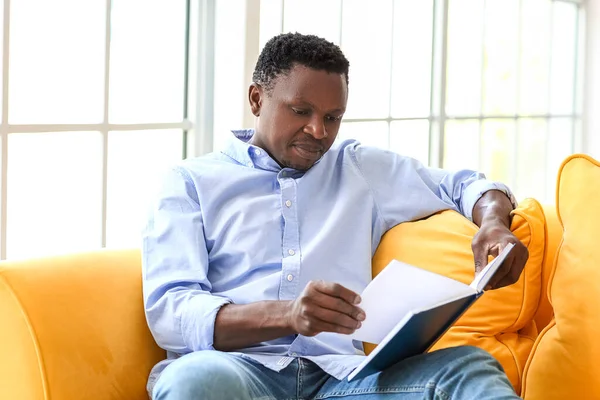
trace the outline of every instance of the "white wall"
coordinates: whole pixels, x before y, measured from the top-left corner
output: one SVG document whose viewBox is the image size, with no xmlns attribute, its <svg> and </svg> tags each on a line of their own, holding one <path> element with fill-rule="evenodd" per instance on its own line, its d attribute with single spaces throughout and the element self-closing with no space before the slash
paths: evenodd
<svg viewBox="0 0 600 400">
<path fill-rule="evenodd" d="M 586 57 L 584 87 L 585 98 L 584 103 L 584 111 L 583 130 L 584 134 L 583 145 L 583 151 L 600 160 L 600 0 L 587 0 L 586 15 Z"/>
</svg>

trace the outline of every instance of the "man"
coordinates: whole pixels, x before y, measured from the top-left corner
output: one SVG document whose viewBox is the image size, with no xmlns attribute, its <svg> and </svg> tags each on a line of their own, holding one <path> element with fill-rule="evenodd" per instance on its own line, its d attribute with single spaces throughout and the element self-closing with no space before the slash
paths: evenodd
<svg viewBox="0 0 600 400">
<path fill-rule="evenodd" d="M 358 306 L 360 293 L 371 279 L 371 258 L 383 234 L 398 223 L 419 219 L 445 209 L 458 210 L 481 227 L 473 243 L 476 270 L 485 265 L 488 255 L 495 255 L 510 242 L 517 246 L 492 283 L 496 288 L 516 282 L 528 257 L 526 248 L 510 233 L 511 194 L 504 185 L 483 180 L 482 175 L 467 170 L 455 173 L 426 168 L 413 159 L 350 141 L 334 142 L 347 104 L 349 63 L 337 46 L 315 36 L 284 34 L 269 40 L 259 57 L 249 91 L 249 104 L 256 119 L 255 130 L 236 131 L 223 151 L 184 161 L 169 174 L 144 232 L 143 259 L 144 298 L 148 323 L 158 344 L 168 351 L 168 359 L 155 366 L 148 385 L 154 399 L 414 399 L 418 398 L 461 399 L 517 399 L 499 364 L 489 354 L 469 346 L 444 350 L 407 359 L 381 373 L 351 383 L 344 379 L 365 357 L 347 335 L 355 331 L 366 316 Z"/>
</svg>

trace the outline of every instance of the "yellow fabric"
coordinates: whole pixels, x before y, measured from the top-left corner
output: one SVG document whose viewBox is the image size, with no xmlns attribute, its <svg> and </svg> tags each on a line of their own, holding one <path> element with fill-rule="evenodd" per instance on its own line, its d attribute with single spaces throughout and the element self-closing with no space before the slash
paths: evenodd
<svg viewBox="0 0 600 400">
<path fill-rule="evenodd" d="M 0 387 L 0 399 L 30 400 L 53 399 L 147 399 L 145 387 L 149 371 L 156 362 L 165 358 L 164 351 L 157 347 L 148 329 L 143 312 L 140 257 L 139 251 L 101 251 L 87 254 L 17 262 L 4 262 L 0 264 Z"/>
<path fill-rule="evenodd" d="M 541 266 L 544 255 L 544 215 L 540 205 L 535 200 L 527 199 L 513 213 L 512 231 L 528 247 L 530 258 L 519 281 L 512 286 L 485 293 L 440 340 L 433 349 L 469 344 L 480 347 L 488 351 L 500 361 L 516 390 L 520 389 L 520 376 L 537 333 L 533 319 L 539 302 L 541 290 Z M 470 242 L 477 231 L 476 226 L 455 212 L 446 211 L 424 220 L 398 225 L 385 235 L 373 259 L 373 275 L 379 273 L 393 258 L 452 278 L 468 284 L 474 279 L 474 261 Z M 366 344 L 366 350 L 371 351 L 374 346 Z"/>
<path fill-rule="evenodd" d="M 554 310 L 555 319 L 538 337 L 523 377 L 524 381 L 523 395 L 526 400 L 549 399 L 600 399 L 600 241 L 600 163 L 585 155 L 576 155 L 567 159 L 560 169 L 557 186 L 557 213 L 563 228 L 563 240 L 556 259 L 556 265 L 549 278 L 549 298 Z"/>
<path fill-rule="evenodd" d="M 549 280 L 554 267 L 557 252 L 562 239 L 562 227 L 558 219 L 555 206 L 545 205 L 543 209 L 545 216 L 545 250 L 542 273 L 542 292 L 540 298 L 540 302 L 534 320 L 535 320 L 538 331 L 542 331 L 550 322 L 554 315 L 552 307 L 549 300 L 548 287 Z"/>
</svg>

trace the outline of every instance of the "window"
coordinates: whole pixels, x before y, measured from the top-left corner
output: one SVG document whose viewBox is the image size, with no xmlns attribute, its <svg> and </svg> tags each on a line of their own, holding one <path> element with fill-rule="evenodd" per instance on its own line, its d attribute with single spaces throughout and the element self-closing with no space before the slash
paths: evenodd
<svg viewBox="0 0 600 400">
<path fill-rule="evenodd" d="M 22 0 L 16 1 L 4 0 L 1 31 L 4 39 L 2 70 L 1 169 L 0 258 L 22 258 L 85 250 L 103 247 L 137 247 L 148 201 L 167 167 L 184 156 L 184 131 L 191 128 L 185 113 L 188 3 L 184 0 L 163 1 L 157 0 Z"/>
<path fill-rule="evenodd" d="M 351 95 L 340 137 L 353 137 L 371 145 L 392 149 L 437 167 L 477 169 L 512 186 L 520 199 L 529 195 L 546 202 L 553 201 L 554 181 L 559 162 L 569 153 L 580 150 L 583 2 L 572 0 L 387 0 L 368 3 L 358 0 L 230 0 L 226 2 L 178 0 L 90 0 L 83 2 L 72 0 L 3 0 L 0 14 L 3 55 L 0 78 L 0 259 L 39 256 L 105 247 L 137 247 L 146 208 L 160 180 L 161 173 L 185 155 L 196 155 L 219 147 L 226 140 L 228 129 L 253 125 L 245 94 L 259 50 L 272 35 L 293 30 L 320 35 L 341 45 L 351 63 Z"/>
<path fill-rule="evenodd" d="M 340 45 L 350 62 L 350 99 L 339 137 L 357 139 L 366 144 L 387 148 L 414 157 L 427 164 L 450 169 L 470 168 L 482 171 L 491 179 L 504 181 L 512 187 L 518 198 L 533 197 L 545 202 L 553 202 L 556 172 L 565 155 L 579 150 L 581 115 L 582 17 L 582 4 L 573 0 L 385 0 L 369 3 L 359 0 L 260 0 L 260 24 L 255 33 L 261 48 L 268 39 L 279 33 L 293 31 L 321 36 Z M 238 27 L 244 24 L 244 8 L 236 7 Z M 225 114 L 215 112 L 215 124 L 226 125 Z M 227 39 L 242 46 L 241 31 Z M 252 71 L 241 69 L 234 74 L 241 80 Z M 222 24 L 221 35 L 225 37 L 231 22 Z M 215 141 L 220 142 L 224 128 L 215 132 Z M 232 18 L 223 10 L 220 18 Z M 257 22 L 246 18 L 246 26 Z M 256 58 L 256 54 L 246 52 L 246 56 Z"/>
</svg>

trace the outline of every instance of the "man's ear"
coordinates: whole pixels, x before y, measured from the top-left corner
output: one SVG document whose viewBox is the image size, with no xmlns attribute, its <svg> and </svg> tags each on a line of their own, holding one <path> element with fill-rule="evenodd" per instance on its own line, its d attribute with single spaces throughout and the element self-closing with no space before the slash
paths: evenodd
<svg viewBox="0 0 600 400">
<path fill-rule="evenodd" d="M 265 93 L 264 92 L 262 87 L 255 83 L 252 83 L 249 87 L 248 97 L 251 110 L 254 116 L 259 117 L 262 105 L 262 100 Z"/>
</svg>

